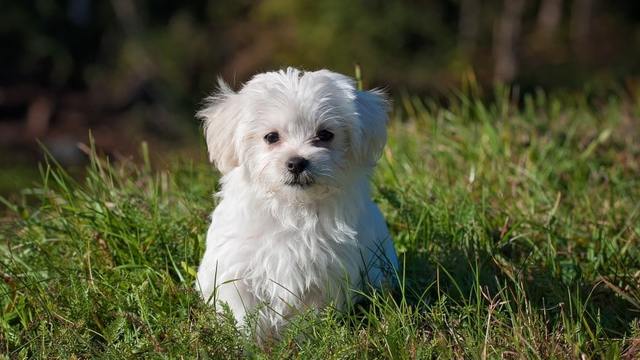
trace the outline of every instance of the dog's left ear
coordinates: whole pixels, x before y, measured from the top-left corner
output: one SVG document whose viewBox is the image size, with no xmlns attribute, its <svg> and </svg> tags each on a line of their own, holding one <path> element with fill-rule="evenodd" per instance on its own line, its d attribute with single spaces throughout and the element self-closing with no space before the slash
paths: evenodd
<svg viewBox="0 0 640 360">
<path fill-rule="evenodd" d="M 386 127 L 388 120 L 388 114 L 390 107 L 389 102 L 386 96 L 382 91 L 376 90 L 368 91 L 356 91 L 355 101 L 354 99 L 357 115 L 357 125 L 353 132 L 352 145 L 356 161 L 364 165 L 373 166 L 380 157 L 386 142 L 387 136 Z"/>
</svg>

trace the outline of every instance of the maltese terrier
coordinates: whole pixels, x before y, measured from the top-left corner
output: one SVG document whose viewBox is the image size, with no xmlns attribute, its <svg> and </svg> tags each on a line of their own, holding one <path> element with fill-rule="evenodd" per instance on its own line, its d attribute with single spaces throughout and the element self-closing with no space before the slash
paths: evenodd
<svg viewBox="0 0 640 360">
<path fill-rule="evenodd" d="M 316 310 L 329 306 L 344 309 L 366 290 L 394 284 L 398 261 L 384 218 L 370 195 L 369 178 L 386 142 L 387 102 L 381 91 L 357 91 L 352 78 L 326 70 L 308 72 L 288 68 L 287 70 L 256 75 L 236 93 L 220 79 L 218 93 L 207 99 L 206 106 L 196 115 L 204 121 L 205 136 L 210 158 L 222 174 L 219 202 L 212 215 L 206 241 L 206 250 L 197 274 L 196 287 L 204 299 L 219 308 L 226 303 L 241 326 L 246 325 L 248 319 L 255 319 L 257 337 L 277 337 L 292 316 L 308 309 Z"/>
</svg>

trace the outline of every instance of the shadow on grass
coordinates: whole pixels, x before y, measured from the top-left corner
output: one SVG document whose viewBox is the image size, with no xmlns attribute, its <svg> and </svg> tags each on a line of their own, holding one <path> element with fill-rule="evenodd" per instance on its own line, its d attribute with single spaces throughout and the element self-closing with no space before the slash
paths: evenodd
<svg viewBox="0 0 640 360">
<path fill-rule="evenodd" d="M 408 304 L 419 307 L 434 305 L 440 298 L 445 297 L 462 306 L 475 305 L 479 302 L 487 303 L 486 295 L 493 296 L 500 294 L 501 301 L 519 302 L 526 301 L 535 310 L 543 314 L 549 330 L 562 321 L 563 316 L 594 329 L 598 329 L 609 338 L 620 338 L 630 333 L 633 320 L 640 318 L 640 308 L 601 281 L 591 281 L 581 278 L 578 269 L 572 269 L 579 274 L 569 283 L 563 279 L 562 273 L 547 266 L 524 266 L 516 268 L 500 257 L 483 250 L 466 251 L 454 247 L 441 249 L 437 256 L 408 250 L 404 255 L 404 299 Z M 394 295 L 397 301 L 402 301 L 402 294 L 398 291 Z"/>
</svg>

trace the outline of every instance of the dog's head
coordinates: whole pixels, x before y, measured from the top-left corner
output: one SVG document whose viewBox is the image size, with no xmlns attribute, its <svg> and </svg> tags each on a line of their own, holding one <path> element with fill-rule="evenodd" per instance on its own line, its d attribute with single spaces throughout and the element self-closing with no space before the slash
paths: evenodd
<svg viewBox="0 0 640 360">
<path fill-rule="evenodd" d="M 378 159 L 386 141 L 387 102 L 383 94 L 377 91 L 357 91 L 352 78 L 326 70 L 308 72 L 290 68 L 285 71 L 271 72 L 255 75 L 239 92 L 234 92 L 223 81 L 219 82 L 219 92 L 206 100 L 208 104 L 197 114 L 204 122 L 205 135 L 210 158 L 224 175 L 238 167 L 243 167 L 253 183 L 259 185 L 266 192 L 289 196 L 317 198 L 332 192 L 360 175 L 368 173 Z"/>
</svg>

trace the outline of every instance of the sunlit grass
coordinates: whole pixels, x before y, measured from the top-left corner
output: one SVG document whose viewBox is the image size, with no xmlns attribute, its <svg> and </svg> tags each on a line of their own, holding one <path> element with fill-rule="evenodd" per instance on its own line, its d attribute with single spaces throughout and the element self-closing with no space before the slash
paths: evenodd
<svg viewBox="0 0 640 360">
<path fill-rule="evenodd" d="M 374 179 L 375 197 L 387 219 L 403 264 L 399 289 L 395 293 L 372 294 L 368 304 L 344 315 L 332 310 L 302 315 L 294 320 L 283 339 L 264 350 L 236 331 L 230 315 L 218 316 L 200 301 L 192 286 L 196 268 L 202 254 L 208 213 L 213 209 L 217 178 L 209 164 L 182 161 L 161 172 L 148 163 L 111 165 L 104 159 L 94 155 L 83 180 L 75 180 L 54 164 L 43 165 L 41 185 L 22 191 L 25 199 L 5 204 L 11 213 L 0 229 L 0 307 L 0 352 L 10 357 L 117 357 L 155 354 L 169 358 L 211 357 L 396 358 L 560 358 L 640 356 L 640 104 L 614 96 L 601 103 L 582 98 L 552 99 L 541 93 L 526 97 L 519 107 L 513 106 L 507 91 L 499 91 L 493 101 L 483 102 L 474 96 L 454 95 L 445 107 L 409 96 L 397 102 L 387 147 Z"/>
</svg>

